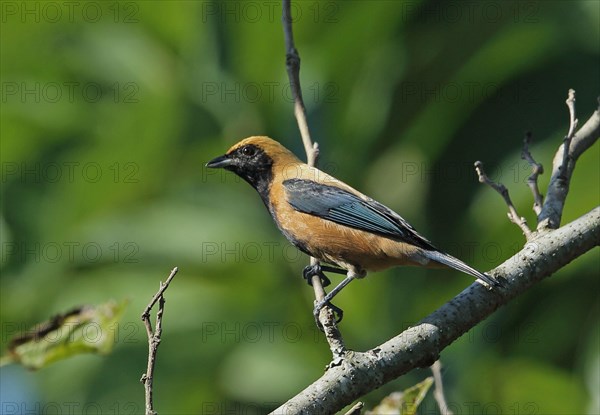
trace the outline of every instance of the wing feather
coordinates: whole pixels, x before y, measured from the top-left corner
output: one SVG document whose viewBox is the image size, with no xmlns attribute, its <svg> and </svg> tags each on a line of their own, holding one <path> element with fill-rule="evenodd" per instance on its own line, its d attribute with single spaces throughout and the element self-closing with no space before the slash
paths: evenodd
<svg viewBox="0 0 600 415">
<path fill-rule="evenodd" d="M 288 201 L 295 210 L 346 226 L 380 235 L 415 245 L 427 250 L 436 250 L 427 239 L 418 234 L 414 228 L 399 215 L 380 203 L 370 198 L 363 198 L 344 189 L 334 186 L 318 183 L 311 180 L 299 179 L 290 179 L 283 182 Z"/>
</svg>

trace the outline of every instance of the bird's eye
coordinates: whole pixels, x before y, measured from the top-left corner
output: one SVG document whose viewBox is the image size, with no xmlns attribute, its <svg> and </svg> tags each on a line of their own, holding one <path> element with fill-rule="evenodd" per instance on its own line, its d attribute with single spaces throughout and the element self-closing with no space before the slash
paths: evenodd
<svg viewBox="0 0 600 415">
<path fill-rule="evenodd" d="M 251 146 L 246 146 L 241 149 L 243 155 L 247 156 L 251 156 L 255 155 L 256 151 L 255 147 Z"/>
</svg>

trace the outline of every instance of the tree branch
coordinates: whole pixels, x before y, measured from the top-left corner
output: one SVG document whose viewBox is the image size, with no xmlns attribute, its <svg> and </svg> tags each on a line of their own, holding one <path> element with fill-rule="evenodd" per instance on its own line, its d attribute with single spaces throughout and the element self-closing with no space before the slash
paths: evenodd
<svg viewBox="0 0 600 415">
<path fill-rule="evenodd" d="M 478 323 L 484 320 L 498 308 L 600 243 L 600 206 L 574 221 L 558 229 L 540 234 L 535 240 L 530 242 L 518 253 L 493 270 L 491 274 L 496 278 L 506 279 L 506 287 L 489 291 L 479 283 L 474 283 L 453 299 L 414 326 L 379 346 L 366 352 L 348 352 L 340 365 L 330 368 L 323 376 L 276 410 L 274 414 L 305 413 L 327 414 L 336 412 L 356 399 L 417 367 L 427 367 L 437 360 L 441 351 Z"/>
<path fill-rule="evenodd" d="M 306 117 L 306 112 L 302 96 L 299 74 L 300 68 L 300 57 L 294 43 L 290 5 L 290 0 L 283 0 L 282 7 L 282 21 L 284 32 L 286 51 L 286 67 L 294 100 L 294 112 L 298 125 L 307 156 L 307 164 L 315 167 L 318 160 L 319 151 L 318 144 L 312 141 L 309 130 Z M 346 351 L 345 345 L 341 334 L 336 323 L 334 314 L 329 307 L 324 307 L 321 311 L 319 318 L 324 331 L 331 351 L 334 356 L 333 364 L 340 360 Z M 316 301 L 321 301 L 326 296 L 320 277 L 316 275 L 312 277 L 312 286 L 314 290 Z M 316 259 L 311 257 L 310 262 L 314 267 L 318 262 Z"/>
<path fill-rule="evenodd" d="M 165 300 L 163 295 L 171 281 L 178 272 L 178 268 L 174 267 L 165 283 L 160 282 L 160 287 L 158 291 L 153 297 L 142 314 L 141 317 L 146 329 L 148 340 L 149 350 L 146 374 L 145 372 L 139 381 L 144 384 L 145 394 L 145 415 L 156 415 L 153 405 L 153 375 L 157 351 L 160 344 L 162 331 L 162 318 L 164 311 Z M 156 318 L 156 329 L 153 333 L 150 317 L 150 312 L 157 301 L 159 305 Z"/>
<path fill-rule="evenodd" d="M 411 328 L 376 348 L 366 352 L 353 352 L 346 349 L 330 308 L 324 308 L 319 316 L 334 358 L 324 375 L 303 391 L 276 410 L 274 414 L 303 413 L 334 413 L 358 398 L 414 368 L 430 366 L 438 359 L 441 351 L 468 330 L 525 290 L 600 243 L 600 207 L 596 208 L 568 225 L 558 229 L 569 183 L 577 157 L 597 140 L 600 129 L 600 117 L 597 110 L 576 135 L 577 120 L 575 116 L 575 93 L 570 89 L 567 101 L 570 115 L 569 131 L 554 160 L 553 171 L 546 201 L 543 205 L 537 181 L 544 168 L 534 160 L 528 149 L 530 137 L 526 137 L 522 154 L 532 167 L 532 174 L 527 181 L 534 196 L 534 210 L 538 216 L 538 232 L 532 232 L 524 218 L 519 216 L 504 185 L 495 183 L 486 176 L 481 162 L 475 163 L 480 182 L 486 183 L 502 195 L 509 209 L 508 218 L 520 227 L 529 242 L 521 251 L 491 272 L 496 278 L 508 281 L 504 287 L 489 291 L 479 283 L 474 283 L 452 300 Z M 318 158 L 318 146 L 310 137 L 299 79 L 300 58 L 294 44 L 289 0 L 283 0 L 282 17 L 286 48 L 286 66 L 294 99 L 294 112 L 302 137 L 309 165 L 315 166 Z M 319 276 L 311 278 L 317 302 L 326 296 Z M 311 257 L 311 266 L 318 261 Z"/>
<path fill-rule="evenodd" d="M 577 125 L 574 103 L 575 97 L 575 91 L 569 90 L 569 97 L 566 102 L 569 109 L 570 120 L 570 124 L 568 133 L 555 155 L 553 162 L 553 167 L 545 203 L 538 217 L 538 223 L 537 230 L 540 231 L 550 229 L 555 229 L 559 227 L 565 202 L 569 189 L 570 180 L 577 160 L 584 151 L 596 142 L 600 135 L 600 108 L 596 110 L 584 125 L 573 135 Z"/>
</svg>

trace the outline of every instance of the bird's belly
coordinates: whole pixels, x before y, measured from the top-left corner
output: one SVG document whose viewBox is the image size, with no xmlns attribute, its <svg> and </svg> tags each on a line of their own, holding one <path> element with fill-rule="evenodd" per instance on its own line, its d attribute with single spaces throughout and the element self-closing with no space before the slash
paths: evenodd
<svg viewBox="0 0 600 415">
<path fill-rule="evenodd" d="M 345 269 L 351 269 L 358 272 L 365 271 L 379 271 L 393 266 L 404 265 L 426 265 L 428 261 L 420 253 L 420 248 L 398 241 L 367 232 L 355 229 L 309 215 L 297 212 L 292 223 L 290 218 L 284 218 L 284 221 L 279 220 L 283 233 L 293 244 L 306 253 L 322 261 L 340 266 Z"/>
</svg>

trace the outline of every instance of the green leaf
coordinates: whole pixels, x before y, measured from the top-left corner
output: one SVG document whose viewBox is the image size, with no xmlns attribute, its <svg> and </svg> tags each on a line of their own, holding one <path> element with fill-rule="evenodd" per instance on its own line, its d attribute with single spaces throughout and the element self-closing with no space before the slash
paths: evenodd
<svg viewBox="0 0 600 415">
<path fill-rule="evenodd" d="M 423 400 L 434 381 L 432 377 L 428 377 L 421 382 L 401 392 L 394 392 L 382 400 L 380 404 L 366 413 L 369 414 L 412 415 L 416 414 L 419 406 Z"/>
<path fill-rule="evenodd" d="M 0 362 L 2 366 L 9 363 L 19 363 L 30 369 L 40 369 L 56 361 L 84 353 L 108 354 L 112 349 L 115 342 L 116 324 L 120 319 L 128 301 L 117 302 L 111 301 L 97 306 L 86 305 L 78 307 L 66 313 L 57 315 L 27 331 L 12 338 L 9 344 L 7 355 L 3 356 Z"/>
</svg>

